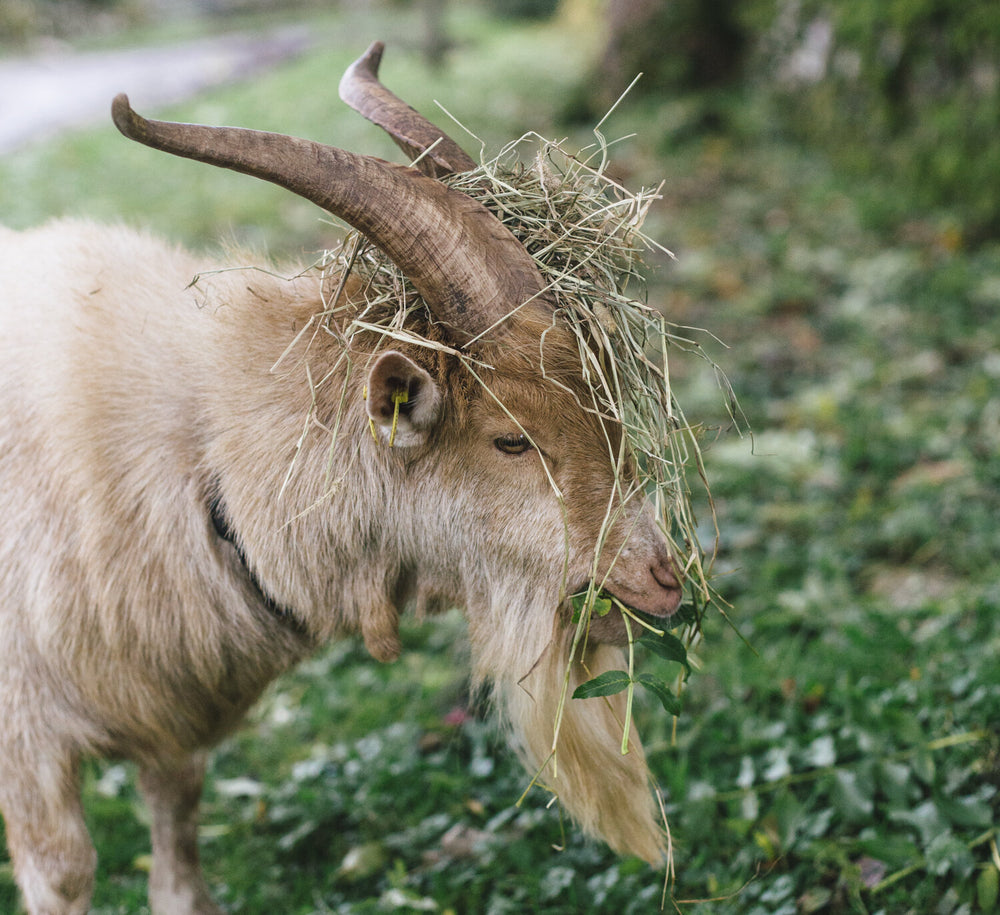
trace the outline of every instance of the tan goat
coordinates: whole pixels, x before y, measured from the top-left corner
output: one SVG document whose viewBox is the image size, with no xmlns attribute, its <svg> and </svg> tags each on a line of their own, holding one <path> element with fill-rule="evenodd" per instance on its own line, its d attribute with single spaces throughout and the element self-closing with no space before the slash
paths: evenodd
<svg viewBox="0 0 1000 915">
<path fill-rule="evenodd" d="M 427 305 L 410 316 L 414 331 L 445 346 L 393 345 L 376 333 L 346 354 L 336 326 L 363 305 L 363 290 L 348 283 L 336 314 L 318 333 L 298 335 L 329 303 L 337 278 L 322 287 L 313 271 L 288 280 L 249 270 L 206 272 L 202 259 L 131 230 L 65 221 L 20 234 L 0 229 L 0 591 L 0 802 L 18 883 L 30 915 L 79 915 L 88 911 L 96 856 L 81 813 L 78 767 L 90 755 L 135 759 L 152 817 L 151 907 L 159 915 L 218 912 L 200 876 L 195 833 L 205 751 L 236 726 L 267 684 L 330 639 L 359 631 L 374 658 L 392 661 L 401 649 L 396 627 L 402 609 L 465 608 L 476 680 L 491 683 L 514 742 L 532 772 L 549 758 L 568 655 L 567 597 L 597 576 L 622 602 L 663 617 L 677 609 L 681 590 L 666 541 L 642 495 L 628 499 L 608 455 L 621 430 L 585 408 L 578 346 L 557 320 L 532 257 L 491 212 L 435 177 L 473 167 L 466 154 L 377 83 L 378 44 L 346 74 L 341 94 L 414 153 L 433 149 L 415 169 L 276 134 L 145 121 L 119 96 L 112 111 L 121 132 L 149 146 L 265 178 L 308 198 L 357 228 L 399 265 Z M 664 848 L 641 746 L 620 755 L 622 702 L 567 701 L 558 747 L 558 776 L 543 774 L 577 822 L 618 850 L 656 861 Z M 622 622 L 595 621 L 587 660 L 590 676 L 621 664 Z M 608 508 L 615 520 L 594 563 Z M 473 378 L 458 351 L 474 355 L 480 378 Z M 331 461 L 342 477 L 332 491 L 325 480 Z M 318 389 L 310 380 L 328 376 L 337 382 Z"/>
</svg>

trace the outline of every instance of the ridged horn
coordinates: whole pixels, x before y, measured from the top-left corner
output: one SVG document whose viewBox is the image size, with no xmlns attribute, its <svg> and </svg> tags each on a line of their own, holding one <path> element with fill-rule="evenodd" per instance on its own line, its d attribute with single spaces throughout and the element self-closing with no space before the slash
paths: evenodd
<svg viewBox="0 0 1000 915">
<path fill-rule="evenodd" d="M 475 161 L 445 133 L 389 90 L 378 80 L 378 72 L 385 44 L 377 41 L 345 71 L 339 86 L 340 98 L 370 121 L 385 130 L 395 142 L 412 160 L 422 156 L 415 166 L 430 177 L 439 178 L 450 174 L 470 171 L 477 167 Z"/>
<path fill-rule="evenodd" d="M 424 299 L 436 320 L 448 326 L 456 343 L 465 344 L 502 322 L 514 309 L 538 296 L 544 284 L 532 257 L 504 225 L 481 204 L 414 169 L 302 139 L 255 130 L 157 121 L 143 118 L 131 109 L 126 95 L 120 93 L 112 103 L 112 118 L 124 136 L 164 152 L 230 169 L 275 183 L 313 202 L 363 233 L 398 265 Z M 502 326 L 490 336 L 502 336 Z"/>
</svg>

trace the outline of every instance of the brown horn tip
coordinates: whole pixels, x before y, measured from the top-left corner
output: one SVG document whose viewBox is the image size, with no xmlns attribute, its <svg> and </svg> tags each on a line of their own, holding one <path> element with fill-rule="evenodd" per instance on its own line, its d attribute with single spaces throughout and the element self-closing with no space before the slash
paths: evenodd
<svg viewBox="0 0 1000 915">
<path fill-rule="evenodd" d="M 419 159 L 415 166 L 431 177 L 441 177 L 451 174 L 470 171 L 476 168 L 476 162 L 450 137 L 384 86 L 377 77 L 384 49 L 384 42 L 376 41 L 345 71 L 339 86 L 339 95 L 343 101 L 373 123 L 385 130 L 399 147 L 413 159 Z"/>
<path fill-rule="evenodd" d="M 145 119 L 138 115 L 131 109 L 128 97 L 125 93 L 120 93 L 112 100 L 111 113 L 114 124 L 123 135 L 131 139 L 138 139 L 144 132 Z"/>
<path fill-rule="evenodd" d="M 347 79 L 352 70 L 362 73 L 369 74 L 373 79 L 378 79 L 378 72 L 385 47 L 385 43 L 381 41 L 374 41 L 363 55 L 356 60 L 347 70 L 342 80 Z"/>
</svg>

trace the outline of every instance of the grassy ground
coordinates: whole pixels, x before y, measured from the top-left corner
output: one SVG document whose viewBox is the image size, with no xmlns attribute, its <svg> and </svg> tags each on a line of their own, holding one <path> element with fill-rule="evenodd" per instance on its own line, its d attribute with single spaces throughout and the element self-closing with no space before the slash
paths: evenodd
<svg viewBox="0 0 1000 915">
<path fill-rule="evenodd" d="M 959 222 L 925 212 L 887 232 L 868 229 L 885 189 L 831 172 L 822 155 L 781 141 L 759 100 L 747 97 L 725 109 L 726 131 L 697 130 L 701 100 L 680 99 L 620 113 L 608 130 L 640 135 L 620 147 L 620 170 L 632 184 L 667 179 L 652 233 L 679 254 L 677 264 L 660 264 L 650 293 L 678 323 L 705 326 L 731 345 L 714 351 L 740 396 L 753 435 L 728 431 L 714 379 L 697 361 L 674 364 L 681 403 L 707 426 L 708 465 L 722 530 L 717 585 L 733 606 L 734 628 L 713 614 L 676 726 L 645 704 L 638 712 L 669 812 L 678 874 L 666 903 L 688 913 L 967 913 L 996 911 L 1000 793 L 1000 248 L 966 249 Z M 660 907 L 664 876 L 581 839 L 534 795 L 515 808 L 526 781 L 487 723 L 467 711 L 460 619 L 405 630 L 405 656 L 392 667 L 378 666 L 354 643 L 339 644 L 275 686 L 244 731 L 217 752 L 202 833 L 206 870 L 220 901 L 233 912 L 647 913 Z M 316 21 L 329 38 L 323 49 L 247 86 L 218 90 L 166 116 L 276 128 L 392 157 L 378 133 L 336 103 L 333 86 L 345 63 L 375 36 L 389 39 L 384 78 L 427 112 L 436 97 L 492 145 L 534 128 L 546 134 L 585 64 L 584 50 L 565 29 L 502 26 L 464 10 L 453 25 L 459 44 L 446 71 L 430 74 L 407 46 L 416 24 L 403 18 Z M 133 221 L 197 245 L 226 233 L 283 254 L 315 250 L 332 234 L 309 207 L 253 182 L 129 146 L 107 126 L 0 161 L 0 212 L 16 226 L 68 211 Z M 87 805 L 102 864 L 94 909 L 101 914 L 143 912 L 148 841 L 127 766 L 94 763 L 88 770 Z M 0 912 L 14 909 L 9 869 L 0 871 Z"/>
</svg>

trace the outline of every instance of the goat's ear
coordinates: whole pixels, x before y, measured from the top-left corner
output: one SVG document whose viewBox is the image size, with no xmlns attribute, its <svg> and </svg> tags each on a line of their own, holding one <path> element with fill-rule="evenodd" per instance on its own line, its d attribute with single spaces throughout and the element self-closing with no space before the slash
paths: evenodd
<svg viewBox="0 0 1000 915">
<path fill-rule="evenodd" d="M 412 447 L 425 442 L 440 413 L 441 395 L 438 386 L 430 374 L 406 356 L 396 351 L 388 351 L 379 356 L 370 370 L 367 383 L 366 396 L 367 413 L 380 440 L 397 447 Z"/>
</svg>

